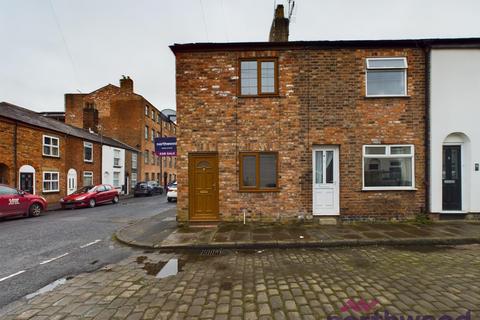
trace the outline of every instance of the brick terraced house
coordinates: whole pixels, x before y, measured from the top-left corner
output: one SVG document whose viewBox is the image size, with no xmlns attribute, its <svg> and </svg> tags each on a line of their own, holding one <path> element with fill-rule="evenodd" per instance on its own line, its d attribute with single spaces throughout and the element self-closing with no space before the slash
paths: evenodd
<svg viewBox="0 0 480 320">
<path fill-rule="evenodd" d="M 429 137 L 428 120 L 428 64 L 431 46 L 470 44 L 472 39 L 435 39 L 427 40 L 306 41 L 241 43 L 207 43 L 175 44 L 170 47 L 176 58 L 177 122 L 181 129 L 178 135 L 178 192 L 177 219 L 183 222 L 208 221 L 241 221 L 245 218 L 254 221 L 286 221 L 301 218 L 317 218 L 326 222 L 358 220 L 403 220 L 428 211 L 428 161 L 427 142 Z"/>
<path fill-rule="evenodd" d="M 161 158 L 155 155 L 154 138 L 159 137 L 176 137 L 177 125 L 142 96 L 134 92 L 134 81 L 128 77 L 123 77 L 120 81 L 120 86 L 109 84 L 88 94 L 65 94 L 65 123 L 77 127 L 91 130 L 100 134 L 109 136 L 141 150 L 139 156 L 133 155 L 133 159 L 128 159 L 133 165 L 129 178 L 132 189 L 138 181 L 157 181 L 163 185 L 176 179 L 176 157 L 165 157 Z M 160 176 L 163 171 L 163 178 Z"/>
<path fill-rule="evenodd" d="M 74 127 L 44 116 L 30 110 L 5 102 L 0 102 L 0 182 L 46 198 L 49 203 L 56 203 L 64 196 L 73 192 L 81 186 L 103 183 L 108 183 L 113 185 L 122 192 L 128 192 L 126 177 L 129 173 L 129 165 L 125 160 L 138 152 L 136 149 L 111 138 L 91 133 L 86 130 Z M 108 158 L 111 153 L 112 159 Z"/>
</svg>

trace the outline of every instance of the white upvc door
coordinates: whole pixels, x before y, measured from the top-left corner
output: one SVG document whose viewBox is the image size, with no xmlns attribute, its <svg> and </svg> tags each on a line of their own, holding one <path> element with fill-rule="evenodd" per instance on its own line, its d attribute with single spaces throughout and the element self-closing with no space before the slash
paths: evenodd
<svg viewBox="0 0 480 320">
<path fill-rule="evenodd" d="M 339 150 L 338 146 L 322 146 L 313 148 L 313 166 L 312 164 L 313 172 L 313 215 L 339 215 Z"/>
<path fill-rule="evenodd" d="M 69 169 L 67 176 L 67 195 L 69 195 L 73 193 L 77 188 L 77 173 L 75 169 Z"/>
</svg>

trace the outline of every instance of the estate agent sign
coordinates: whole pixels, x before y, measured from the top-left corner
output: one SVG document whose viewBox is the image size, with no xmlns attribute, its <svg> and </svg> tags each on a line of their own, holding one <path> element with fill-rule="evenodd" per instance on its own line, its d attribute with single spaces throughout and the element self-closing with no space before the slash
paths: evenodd
<svg viewBox="0 0 480 320">
<path fill-rule="evenodd" d="M 155 138 L 155 152 L 157 156 L 176 156 L 177 152 L 176 137 L 157 137 L 159 138 Z"/>
</svg>

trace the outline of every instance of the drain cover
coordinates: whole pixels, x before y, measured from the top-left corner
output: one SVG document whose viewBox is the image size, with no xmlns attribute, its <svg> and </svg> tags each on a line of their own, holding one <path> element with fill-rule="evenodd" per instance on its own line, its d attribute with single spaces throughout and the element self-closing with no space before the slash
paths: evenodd
<svg viewBox="0 0 480 320">
<path fill-rule="evenodd" d="M 222 254 L 223 252 L 223 250 L 221 249 L 203 249 L 200 253 L 200 255 L 205 256 L 218 256 Z"/>
</svg>

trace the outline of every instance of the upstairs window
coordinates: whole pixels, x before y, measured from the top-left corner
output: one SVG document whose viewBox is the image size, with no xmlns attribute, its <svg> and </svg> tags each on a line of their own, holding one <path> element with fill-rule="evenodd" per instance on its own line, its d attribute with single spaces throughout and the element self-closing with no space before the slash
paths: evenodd
<svg viewBox="0 0 480 320">
<path fill-rule="evenodd" d="M 132 153 L 132 161 L 131 166 L 132 164 L 132 169 L 137 169 L 137 155 L 136 153 Z"/>
<path fill-rule="evenodd" d="M 407 96 L 407 62 L 406 58 L 399 57 L 401 58 L 370 58 L 366 60 L 367 67 L 366 74 L 366 95 L 370 97 Z"/>
<path fill-rule="evenodd" d="M 93 144 L 89 142 L 84 142 L 84 161 L 87 162 L 93 162 Z"/>
<path fill-rule="evenodd" d="M 156 130 L 152 129 L 151 140 L 152 142 L 156 141 L 154 140 L 155 138 L 155 131 Z"/>
<path fill-rule="evenodd" d="M 46 156 L 59 157 L 59 138 L 51 136 L 43 135 L 43 155 Z"/>
<path fill-rule="evenodd" d="M 116 149 L 113 150 L 114 158 L 114 167 L 121 167 L 121 154 L 120 150 Z"/>
<path fill-rule="evenodd" d="M 277 169 L 278 161 L 278 154 L 274 152 L 242 152 L 240 155 L 240 190 L 245 191 L 274 191 L 278 189 L 278 173 Z"/>
<path fill-rule="evenodd" d="M 278 93 L 278 84 L 277 59 L 260 59 L 256 60 L 240 60 L 240 96 L 246 96 L 275 95 Z"/>
<path fill-rule="evenodd" d="M 144 153 L 144 164 L 148 164 L 149 162 L 149 152 L 147 149 Z"/>
<path fill-rule="evenodd" d="M 155 112 L 152 108 L 151 113 L 151 117 L 154 122 L 155 120 Z"/>
<path fill-rule="evenodd" d="M 149 108 L 147 104 L 145 107 L 145 116 L 148 116 L 149 114 Z"/>
<path fill-rule="evenodd" d="M 366 145 L 363 149 L 363 170 L 364 174 L 363 178 L 364 188 L 366 190 L 410 189 L 414 188 L 414 145 Z"/>
<path fill-rule="evenodd" d="M 148 140 L 149 134 L 149 127 L 147 126 L 145 126 L 145 134 L 144 132 L 145 136 L 145 140 Z"/>
</svg>

